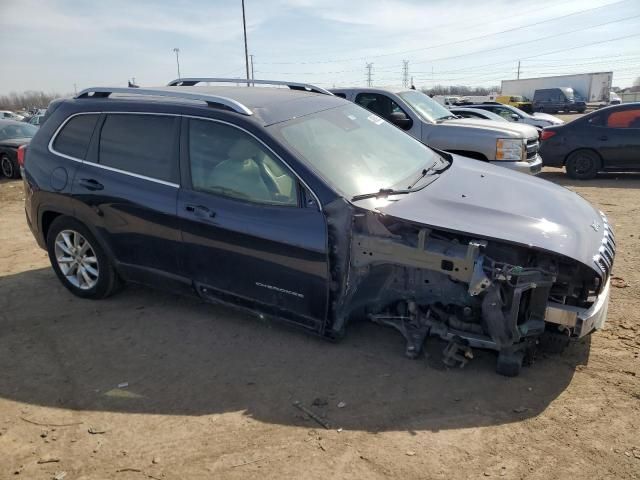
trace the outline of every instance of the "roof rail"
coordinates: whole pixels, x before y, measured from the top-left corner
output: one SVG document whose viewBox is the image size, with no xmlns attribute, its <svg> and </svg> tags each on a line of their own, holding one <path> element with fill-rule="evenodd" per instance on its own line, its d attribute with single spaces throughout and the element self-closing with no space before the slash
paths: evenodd
<svg viewBox="0 0 640 480">
<path fill-rule="evenodd" d="M 205 82 L 218 83 L 240 83 L 244 84 L 279 85 L 287 86 L 293 90 L 300 90 L 329 95 L 333 95 L 331 92 L 321 87 L 310 84 L 295 82 L 272 80 L 261 80 L 234 78 L 181 78 L 171 81 L 167 86 L 193 86 L 199 83 Z"/>
<path fill-rule="evenodd" d="M 186 92 L 175 89 L 163 88 L 148 89 L 146 88 L 131 88 L 117 87 L 113 88 L 107 87 L 91 87 L 81 91 L 75 98 L 104 98 L 109 97 L 112 93 L 145 96 L 156 96 L 191 100 L 202 101 L 213 107 L 218 108 L 222 107 L 244 115 L 252 115 L 253 113 L 248 107 L 237 101 L 230 98 L 210 94 Z"/>
</svg>

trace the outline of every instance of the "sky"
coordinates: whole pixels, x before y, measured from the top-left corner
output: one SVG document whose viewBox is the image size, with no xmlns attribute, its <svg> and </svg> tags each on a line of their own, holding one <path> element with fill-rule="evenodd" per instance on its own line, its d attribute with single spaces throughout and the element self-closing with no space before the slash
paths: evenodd
<svg viewBox="0 0 640 480">
<path fill-rule="evenodd" d="M 499 86 L 500 80 L 516 78 L 519 60 L 521 78 L 613 70 L 614 86 L 629 87 L 640 74 L 640 0 L 245 0 L 249 54 L 253 54 L 255 78 L 308 82 L 326 87 L 367 84 L 367 63 L 371 63 L 371 81 L 374 86 L 400 86 L 403 82 L 403 61 L 408 61 L 408 74 L 418 88 L 440 85 Z M 91 86 L 125 86 L 131 77 L 141 86 L 164 85 L 178 76 L 174 48 L 179 48 L 180 76 L 245 77 L 241 0 L 175 0 L 167 1 L 127 0 L 92 1 L 64 0 L 0 0 L 0 56 L 3 60 L 0 78 L 0 94 L 33 90 L 66 94 Z"/>
</svg>

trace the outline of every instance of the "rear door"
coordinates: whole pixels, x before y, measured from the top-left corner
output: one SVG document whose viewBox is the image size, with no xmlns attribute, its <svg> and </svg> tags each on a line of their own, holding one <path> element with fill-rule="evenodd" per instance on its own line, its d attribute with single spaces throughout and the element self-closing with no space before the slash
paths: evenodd
<svg viewBox="0 0 640 480">
<path fill-rule="evenodd" d="M 179 192 L 178 211 L 182 231 L 184 264 L 198 291 L 205 296 L 239 303 L 251 308 L 267 309 L 314 330 L 320 330 L 326 314 L 328 281 L 327 234 L 325 220 L 318 204 L 301 184 L 291 169 L 263 143 L 247 131 L 226 123 L 201 119 L 184 119 L 182 140 L 183 165 L 183 187 Z"/>
<path fill-rule="evenodd" d="M 630 107 L 619 109 L 609 112 L 603 120 L 603 126 L 598 129 L 598 134 L 595 140 L 598 142 L 600 153 L 603 158 L 606 168 L 614 167 L 624 169 L 633 169 L 640 168 L 640 108 L 636 107 Z"/>
<path fill-rule="evenodd" d="M 154 114 L 107 113 L 101 117 L 98 133 L 94 138 L 87 158 L 76 174 L 73 183 L 73 195 L 76 200 L 76 214 L 85 224 L 90 225 L 108 247 L 127 278 L 151 284 L 158 275 L 177 280 L 182 273 L 178 255 L 180 234 L 176 211 L 179 182 L 179 133 L 180 117 Z"/>
</svg>

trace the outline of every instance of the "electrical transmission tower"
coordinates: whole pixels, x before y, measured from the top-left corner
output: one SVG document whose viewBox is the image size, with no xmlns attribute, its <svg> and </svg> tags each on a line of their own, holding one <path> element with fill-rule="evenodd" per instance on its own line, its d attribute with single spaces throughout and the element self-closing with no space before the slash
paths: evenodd
<svg viewBox="0 0 640 480">
<path fill-rule="evenodd" d="M 407 88 L 409 85 L 409 61 L 407 60 L 403 60 L 402 81 L 403 87 Z"/>
<path fill-rule="evenodd" d="M 373 63 L 368 63 L 366 64 L 367 74 L 367 86 L 370 87 L 372 86 L 372 73 Z"/>
</svg>

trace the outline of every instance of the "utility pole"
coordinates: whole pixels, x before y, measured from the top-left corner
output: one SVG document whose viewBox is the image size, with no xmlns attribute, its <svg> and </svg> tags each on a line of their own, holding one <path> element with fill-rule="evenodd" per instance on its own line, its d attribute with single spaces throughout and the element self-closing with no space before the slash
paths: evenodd
<svg viewBox="0 0 640 480">
<path fill-rule="evenodd" d="M 254 64 L 253 60 L 254 56 L 253 54 L 250 54 L 250 61 L 251 75 L 251 79 L 254 80 L 255 80 L 254 71 Z M 255 86 L 255 83 L 252 83 L 253 86 Z"/>
<path fill-rule="evenodd" d="M 409 79 L 409 61 L 407 60 L 403 60 L 402 82 L 404 88 L 408 87 Z"/>
<path fill-rule="evenodd" d="M 244 0 L 242 0 L 242 18 L 243 22 L 244 42 L 245 56 L 246 70 L 247 86 L 250 85 L 249 81 L 250 77 L 249 64 L 248 50 L 247 41 L 246 24 L 245 9 L 245 4 Z"/>
<path fill-rule="evenodd" d="M 517 75 L 517 79 L 520 79 L 520 59 L 518 62 Z"/>
<path fill-rule="evenodd" d="M 372 86 L 372 71 L 373 63 L 368 63 L 366 64 L 367 74 L 367 86 L 370 87 Z"/>
<path fill-rule="evenodd" d="M 181 77 L 179 61 L 179 55 L 180 49 L 176 47 L 177 48 L 173 48 L 173 52 L 175 53 L 176 57 L 177 66 L 178 78 L 179 80 Z"/>
</svg>

